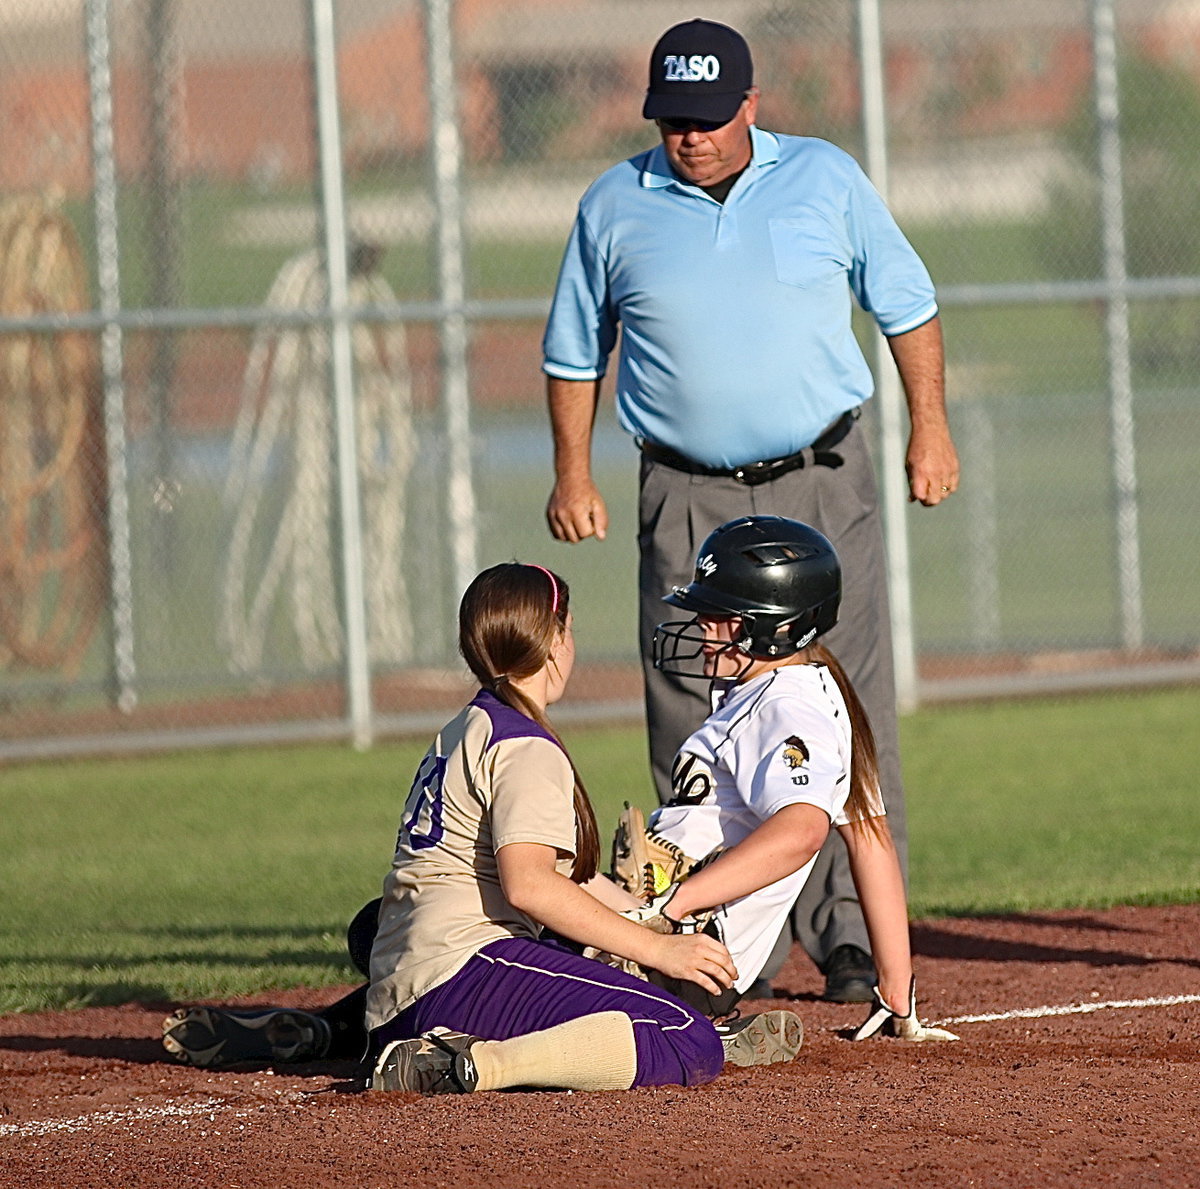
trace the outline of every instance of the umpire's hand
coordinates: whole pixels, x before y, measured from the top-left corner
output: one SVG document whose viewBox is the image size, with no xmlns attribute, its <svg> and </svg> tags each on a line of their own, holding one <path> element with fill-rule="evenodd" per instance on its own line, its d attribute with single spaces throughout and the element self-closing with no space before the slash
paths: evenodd
<svg viewBox="0 0 1200 1189">
<path fill-rule="evenodd" d="M 914 424 L 906 456 L 906 471 L 908 476 L 911 502 L 918 502 L 927 507 L 936 506 L 957 490 L 959 483 L 959 460 L 947 425 L 939 423 L 920 427 Z"/>
<path fill-rule="evenodd" d="M 605 502 L 594 482 L 589 477 L 581 479 L 559 479 L 552 490 L 546 509 L 546 518 L 551 534 L 560 541 L 575 543 L 592 536 L 604 541 L 607 533 L 608 517 Z"/>
</svg>

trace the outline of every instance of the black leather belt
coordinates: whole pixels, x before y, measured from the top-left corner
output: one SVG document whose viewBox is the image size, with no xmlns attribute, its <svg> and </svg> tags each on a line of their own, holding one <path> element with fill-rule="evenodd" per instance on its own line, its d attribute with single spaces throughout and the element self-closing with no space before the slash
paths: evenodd
<svg viewBox="0 0 1200 1189">
<path fill-rule="evenodd" d="M 814 464 L 835 468 L 840 467 L 844 461 L 840 455 L 831 452 L 847 435 L 860 415 L 860 408 L 856 407 L 841 415 L 808 447 L 791 455 L 747 464 L 734 468 L 718 468 L 697 462 L 660 445 L 643 439 L 640 444 L 641 452 L 651 460 L 689 474 L 716 477 L 726 477 L 748 486 L 754 486 L 768 482 L 806 465 L 806 453 L 811 452 Z"/>
</svg>

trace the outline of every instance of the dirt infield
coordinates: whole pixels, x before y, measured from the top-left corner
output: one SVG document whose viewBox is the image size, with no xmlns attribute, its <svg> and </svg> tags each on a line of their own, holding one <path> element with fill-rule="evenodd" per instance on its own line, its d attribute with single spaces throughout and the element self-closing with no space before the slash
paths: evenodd
<svg viewBox="0 0 1200 1189">
<path fill-rule="evenodd" d="M 708 1087 L 608 1093 L 507 1093 L 437 1099 L 359 1093 L 355 1068 L 335 1064 L 211 1074 L 168 1063 L 157 1042 L 159 1021 L 171 1003 L 0 1018 L 0 1186 L 170 1187 L 483 1186 L 708 1186 L 730 1189 L 755 1186 L 1200 1186 L 1200 905 L 918 922 L 913 926 L 923 1016 L 955 1028 L 962 1044 L 915 1046 L 880 1039 L 854 1046 L 841 1033 L 862 1018 L 862 1009 L 818 1002 L 819 975 L 795 953 L 776 982 L 805 1020 L 806 1048 L 792 1065 L 729 1070 Z M 327 993 L 270 999 L 309 1006 L 330 1001 Z"/>
</svg>

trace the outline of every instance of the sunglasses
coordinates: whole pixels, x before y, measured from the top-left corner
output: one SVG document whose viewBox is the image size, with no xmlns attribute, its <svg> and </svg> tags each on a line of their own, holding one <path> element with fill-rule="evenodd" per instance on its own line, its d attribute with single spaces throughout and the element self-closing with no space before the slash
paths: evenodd
<svg viewBox="0 0 1200 1189">
<path fill-rule="evenodd" d="M 675 119 L 661 118 L 657 121 L 661 127 L 671 131 L 685 133 L 693 130 L 705 134 L 718 130 L 731 121 L 725 121 L 721 122 L 690 119 Z"/>
</svg>

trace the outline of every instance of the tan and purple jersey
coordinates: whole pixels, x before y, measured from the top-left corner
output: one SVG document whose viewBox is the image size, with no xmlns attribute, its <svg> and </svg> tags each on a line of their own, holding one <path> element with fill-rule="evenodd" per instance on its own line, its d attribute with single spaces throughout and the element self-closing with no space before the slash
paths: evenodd
<svg viewBox="0 0 1200 1189">
<path fill-rule="evenodd" d="M 378 932 L 372 951 L 366 1021 L 369 1030 L 380 1026 L 459 971 L 478 950 L 496 940 L 510 937 L 537 938 L 541 926 L 507 902 L 500 883 L 496 854 L 505 844 L 538 843 L 559 851 L 558 870 L 569 877 L 576 844 L 572 767 L 559 744 L 540 726 L 486 691 L 482 691 L 439 733 L 420 764 L 403 811 L 392 868 L 385 880 Z"/>
</svg>

